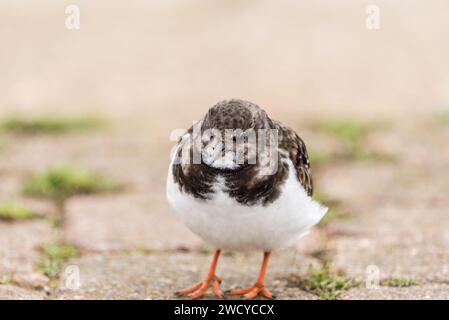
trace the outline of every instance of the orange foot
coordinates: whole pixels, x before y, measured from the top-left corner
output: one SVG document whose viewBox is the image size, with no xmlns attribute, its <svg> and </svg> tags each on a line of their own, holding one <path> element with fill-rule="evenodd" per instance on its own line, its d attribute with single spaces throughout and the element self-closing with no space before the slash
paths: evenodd
<svg viewBox="0 0 449 320">
<path fill-rule="evenodd" d="M 245 288 L 241 289 L 237 289 L 231 290 L 227 292 L 226 293 L 230 295 L 242 295 L 245 300 L 253 299 L 260 295 L 268 299 L 275 299 L 275 296 L 267 289 L 266 289 L 264 285 L 259 283 L 256 283 L 256 284 L 250 287 Z"/>
<path fill-rule="evenodd" d="M 192 299 L 198 299 L 204 296 L 210 287 L 211 287 L 216 297 L 223 298 L 224 296 L 220 288 L 221 280 L 218 276 L 214 275 L 210 277 L 210 278 L 200 282 L 194 286 L 190 288 L 182 289 L 175 294 L 182 296 L 188 296 Z"/>
</svg>

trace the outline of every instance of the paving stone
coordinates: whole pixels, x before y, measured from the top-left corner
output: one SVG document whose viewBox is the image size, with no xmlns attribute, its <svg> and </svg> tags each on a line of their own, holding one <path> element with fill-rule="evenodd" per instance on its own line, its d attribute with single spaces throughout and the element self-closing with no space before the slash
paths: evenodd
<svg viewBox="0 0 449 320">
<path fill-rule="evenodd" d="M 194 253 L 159 253 L 150 255 L 136 254 L 122 255 L 112 254 L 90 254 L 70 261 L 70 265 L 75 265 L 79 267 L 81 279 L 81 286 L 79 290 L 66 290 L 62 282 L 56 297 L 60 299 L 159 299 L 176 298 L 173 293 L 177 290 L 193 285 L 203 278 L 211 258 L 209 255 Z M 267 275 L 266 284 L 281 299 L 316 299 L 316 296 L 291 286 L 289 278 L 292 274 L 305 273 L 310 263 L 316 262 L 306 257 L 298 255 L 295 250 L 290 249 L 275 253 L 272 258 Z M 262 258 L 262 254 L 241 254 L 228 255 L 224 254 L 220 259 L 217 274 L 223 278 L 222 290 L 250 285 L 255 282 Z M 210 293 L 207 298 L 214 298 Z"/>
<path fill-rule="evenodd" d="M 39 258 L 39 254 L 36 249 L 43 243 L 54 241 L 55 234 L 50 224 L 43 220 L 30 220 L 32 221 L 14 222 L 10 223 L 0 222 L 0 275 L 11 275 L 17 273 L 34 273 L 35 265 Z"/>
<path fill-rule="evenodd" d="M 342 221 L 335 223 L 332 227 L 336 233 L 333 259 L 334 265 L 345 270 L 349 274 L 355 277 L 364 278 L 368 266 L 373 265 L 379 268 L 381 278 L 398 276 L 424 279 L 428 281 L 449 281 L 449 240 L 444 231 L 449 227 L 449 222 L 445 219 L 447 207 L 420 208 L 417 204 L 408 208 L 395 206 L 394 204 L 384 204 L 363 214 L 363 218 L 352 221 Z M 407 218 L 402 217 L 407 211 Z"/>
<path fill-rule="evenodd" d="M 203 242 L 186 228 L 170 211 L 165 199 L 161 200 L 162 195 L 142 194 L 124 194 L 118 195 L 74 198 L 68 202 L 67 211 L 67 225 L 65 232 L 67 240 L 86 249 L 95 250 L 147 249 L 153 250 L 190 249 L 202 247 Z"/>
<path fill-rule="evenodd" d="M 341 299 L 364 300 L 412 300 L 417 299 L 422 300 L 429 299 L 442 300 L 440 299 L 449 300 L 449 284 L 424 284 L 424 285 L 401 288 L 395 287 L 382 287 L 377 289 L 355 288 L 349 290 L 340 296 Z"/>
<path fill-rule="evenodd" d="M 32 289 L 39 290 L 45 289 L 48 286 L 49 282 L 49 278 L 42 274 L 38 272 L 33 272 L 35 273 L 14 273 L 12 276 L 10 281 L 14 284 L 22 288 Z"/>
<path fill-rule="evenodd" d="M 24 289 L 16 286 L 10 285 L 0 285 L 0 300 L 41 300 L 45 298 L 45 293 L 38 291 Z"/>
<path fill-rule="evenodd" d="M 295 247 L 298 251 L 298 253 L 306 255 L 314 255 L 327 249 L 327 240 L 325 231 L 318 227 L 314 227 L 310 232 L 299 241 Z"/>
</svg>

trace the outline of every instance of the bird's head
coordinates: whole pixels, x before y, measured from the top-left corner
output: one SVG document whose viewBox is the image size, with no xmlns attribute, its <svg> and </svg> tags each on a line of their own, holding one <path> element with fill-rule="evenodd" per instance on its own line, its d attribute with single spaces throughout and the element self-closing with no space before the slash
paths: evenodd
<svg viewBox="0 0 449 320">
<path fill-rule="evenodd" d="M 201 128 L 201 148 L 202 162 L 207 165 L 217 169 L 232 170 L 256 163 L 257 144 L 258 130 L 268 118 L 263 110 L 251 103 L 241 100 L 229 100 L 218 103 L 210 109 L 204 118 Z"/>
</svg>

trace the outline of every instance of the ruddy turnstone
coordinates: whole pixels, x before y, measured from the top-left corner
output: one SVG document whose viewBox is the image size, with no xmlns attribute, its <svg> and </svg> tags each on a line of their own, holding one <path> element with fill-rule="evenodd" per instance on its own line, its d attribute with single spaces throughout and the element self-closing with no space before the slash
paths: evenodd
<svg viewBox="0 0 449 320">
<path fill-rule="evenodd" d="M 293 130 L 269 118 L 265 111 L 255 104 L 247 101 L 233 99 L 220 102 L 213 106 L 202 119 L 194 124 L 179 140 L 169 166 L 167 185 L 167 198 L 179 218 L 186 224 L 189 229 L 216 248 L 211 264 L 204 280 L 190 288 L 177 291 L 181 295 L 187 295 L 194 299 L 201 298 L 210 287 L 217 297 L 224 297 L 220 286 L 221 280 L 215 273 L 218 260 L 221 250 L 258 250 L 264 253 L 262 267 L 255 284 L 250 287 L 228 291 L 229 295 L 242 295 L 246 299 L 252 299 L 260 295 L 267 298 L 273 298 L 272 294 L 263 284 L 271 252 L 276 249 L 293 244 L 310 230 L 326 213 L 327 209 L 312 199 L 313 187 L 309 160 L 304 142 Z"/>
</svg>

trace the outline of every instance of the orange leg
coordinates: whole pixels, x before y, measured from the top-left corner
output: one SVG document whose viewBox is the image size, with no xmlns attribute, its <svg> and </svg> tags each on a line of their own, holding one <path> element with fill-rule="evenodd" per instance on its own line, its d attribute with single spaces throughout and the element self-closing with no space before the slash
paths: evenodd
<svg viewBox="0 0 449 320">
<path fill-rule="evenodd" d="M 261 270 L 257 279 L 256 283 L 252 286 L 246 288 L 240 289 L 231 290 L 227 292 L 227 294 L 234 295 L 242 295 L 245 300 L 253 299 L 259 295 L 269 299 L 273 299 L 275 298 L 269 290 L 265 288 L 264 281 L 265 276 L 271 252 L 265 252 Z"/>
<path fill-rule="evenodd" d="M 220 249 L 216 249 L 214 253 L 212 261 L 205 279 L 192 287 L 180 290 L 176 293 L 182 296 L 186 295 L 193 299 L 197 299 L 203 297 L 209 288 L 213 288 L 212 289 L 216 297 L 223 298 L 223 294 L 220 288 L 221 279 L 217 276 L 215 274 L 217 264 L 220 253 Z"/>
</svg>

